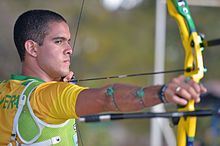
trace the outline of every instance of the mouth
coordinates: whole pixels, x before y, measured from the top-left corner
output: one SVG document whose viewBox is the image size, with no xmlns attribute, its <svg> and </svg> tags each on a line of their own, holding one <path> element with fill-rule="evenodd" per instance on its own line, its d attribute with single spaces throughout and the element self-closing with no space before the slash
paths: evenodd
<svg viewBox="0 0 220 146">
<path fill-rule="evenodd" d="M 70 60 L 68 59 L 69 60 L 64 60 L 64 63 L 69 64 L 70 64 Z"/>
</svg>

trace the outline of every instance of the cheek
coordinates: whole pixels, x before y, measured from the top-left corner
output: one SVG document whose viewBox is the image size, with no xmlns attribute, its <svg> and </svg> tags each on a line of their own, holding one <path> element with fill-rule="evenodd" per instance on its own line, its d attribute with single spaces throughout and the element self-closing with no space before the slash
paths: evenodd
<svg viewBox="0 0 220 146">
<path fill-rule="evenodd" d="M 46 69 L 53 70 L 59 66 L 62 66 L 62 59 L 63 55 L 62 53 L 62 49 L 57 47 L 50 43 L 45 43 L 44 46 L 42 46 L 39 50 L 37 60 L 38 58 L 38 62 L 41 67 L 42 68 Z"/>
<path fill-rule="evenodd" d="M 41 50 L 43 51 L 40 51 L 37 57 L 37 60 L 40 66 L 49 66 L 47 65 L 54 63 L 52 62 L 56 63 L 56 57 L 57 59 L 56 53 L 48 51 Z"/>
<path fill-rule="evenodd" d="M 60 59 L 59 55 L 57 54 L 42 54 L 39 58 L 39 62 L 43 63 L 45 65 L 50 65 L 48 64 L 53 65 L 54 64 L 55 65 L 59 65 Z"/>
<path fill-rule="evenodd" d="M 57 51 L 60 51 L 53 46 L 51 45 L 47 45 L 41 48 L 40 49 L 38 53 L 38 55 L 39 59 L 46 60 L 51 60 L 52 59 L 53 60 L 59 57 L 59 52 Z"/>
</svg>

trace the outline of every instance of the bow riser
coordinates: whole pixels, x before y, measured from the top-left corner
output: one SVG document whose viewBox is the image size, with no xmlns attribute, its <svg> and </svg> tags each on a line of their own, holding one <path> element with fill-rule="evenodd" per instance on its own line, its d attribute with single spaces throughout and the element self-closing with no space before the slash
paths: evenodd
<svg viewBox="0 0 220 146">
<path fill-rule="evenodd" d="M 179 27 L 180 34 L 181 36 L 182 42 L 185 52 L 185 59 L 184 68 L 191 70 L 188 72 L 184 72 L 184 76 L 192 78 L 197 83 L 203 78 L 204 74 L 203 60 L 202 53 L 202 48 L 200 47 L 201 39 L 197 32 L 196 31 L 194 23 L 191 16 L 187 2 L 184 0 L 167 0 L 167 4 L 169 13 L 176 21 Z M 178 123 L 177 134 L 177 145 L 180 146 L 192 146 L 193 144 L 194 139 L 196 131 L 196 117 L 181 117 Z M 187 111 L 194 111 L 195 109 L 194 104 L 194 100 L 190 100 L 186 106 L 184 107 L 178 108 L 178 111 L 184 112 Z"/>
</svg>

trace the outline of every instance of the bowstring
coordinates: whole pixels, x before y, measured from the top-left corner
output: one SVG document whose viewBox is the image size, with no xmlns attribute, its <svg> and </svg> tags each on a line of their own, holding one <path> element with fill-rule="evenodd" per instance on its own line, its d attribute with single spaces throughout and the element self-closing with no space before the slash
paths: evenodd
<svg viewBox="0 0 220 146">
<path fill-rule="evenodd" d="M 73 47 L 72 48 L 74 49 L 76 45 L 76 42 L 80 26 L 81 19 L 82 17 L 83 11 L 85 0 L 82 0 L 81 5 L 80 12 L 78 18 L 76 29 L 75 35 L 74 38 Z M 75 121 L 76 122 L 77 132 L 78 136 L 79 134 L 79 139 L 82 146 L 84 146 L 84 145 L 80 129 L 79 125 L 77 121 Z"/>
<path fill-rule="evenodd" d="M 80 11 L 78 18 L 76 30 L 74 38 L 73 47 L 72 46 L 73 50 L 75 47 L 78 34 L 80 26 L 80 24 L 81 20 L 84 7 L 84 4 L 85 0 L 82 0 Z"/>
</svg>

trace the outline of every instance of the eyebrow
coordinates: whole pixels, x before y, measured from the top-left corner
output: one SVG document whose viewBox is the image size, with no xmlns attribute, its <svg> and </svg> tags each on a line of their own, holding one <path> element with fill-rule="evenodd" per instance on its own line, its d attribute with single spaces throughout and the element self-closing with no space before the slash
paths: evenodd
<svg viewBox="0 0 220 146">
<path fill-rule="evenodd" d="M 59 39 L 64 40 L 71 41 L 71 39 L 68 39 L 64 37 L 56 37 L 52 38 L 52 40 L 55 40 Z"/>
</svg>

